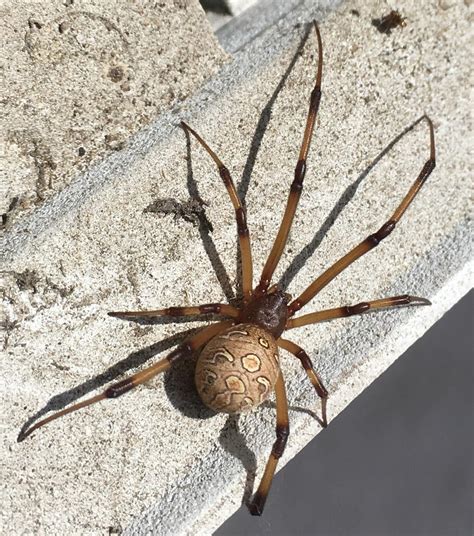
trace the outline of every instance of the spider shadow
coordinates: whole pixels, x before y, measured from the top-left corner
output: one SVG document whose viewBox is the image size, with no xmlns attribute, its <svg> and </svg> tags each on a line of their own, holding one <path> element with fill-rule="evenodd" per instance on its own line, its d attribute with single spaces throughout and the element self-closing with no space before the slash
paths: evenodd
<svg viewBox="0 0 474 536">
<path fill-rule="evenodd" d="M 238 425 L 241 414 L 230 414 L 219 436 L 219 441 L 223 449 L 241 462 L 246 472 L 246 481 L 244 487 L 244 491 L 241 502 L 244 506 L 249 504 L 255 481 L 257 466 L 257 460 L 255 454 L 247 445 L 245 435 L 240 432 Z"/>
<path fill-rule="evenodd" d="M 142 365 L 155 355 L 168 350 L 179 343 L 184 338 L 192 335 L 198 331 L 194 328 L 180 333 L 164 339 L 147 347 L 131 353 L 124 359 L 109 368 L 104 372 L 95 377 L 84 382 L 77 386 L 51 398 L 44 407 L 34 414 L 25 422 L 20 431 L 18 437 L 18 441 L 22 440 L 27 432 L 33 424 L 49 412 L 55 412 L 63 409 L 85 395 L 105 385 L 130 370 Z"/>
<path fill-rule="evenodd" d="M 162 325 L 171 323 L 176 324 L 182 324 L 194 322 L 208 322 L 220 320 L 224 320 L 224 317 L 219 317 L 214 314 L 205 314 L 207 315 L 200 314 L 185 316 L 167 316 L 167 315 L 152 317 L 141 316 L 138 311 L 136 316 L 121 316 L 118 312 L 114 316 L 117 318 L 143 326 L 149 326 Z"/>
<path fill-rule="evenodd" d="M 244 434 L 240 432 L 238 424 L 241 414 L 230 414 L 219 436 L 219 441 L 223 449 L 241 462 L 246 472 L 246 479 L 241 504 L 249 506 L 255 482 L 257 467 L 257 460 L 253 451 L 248 447 Z M 316 420 L 322 427 L 322 422 L 316 413 L 308 409 L 295 406 L 289 406 L 288 410 L 307 414 Z M 276 410 L 276 404 L 271 401 L 267 401 L 258 407 L 270 408 Z"/>
<path fill-rule="evenodd" d="M 207 255 L 221 287 L 229 303 L 235 302 L 236 297 L 228 274 L 217 251 L 216 247 L 210 234 L 212 227 L 204 211 L 197 213 L 198 223 L 198 228 L 201 240 Z M 187 186 L 189 194 L 192 199 L 201 199 L 196 181 L 194 180 L 191 155 L 191 143 L 189 131 L 183 130 L 186 138 L 187 160 Z"/>
<path fill-rule="evenodd" d="M 311 32 L 312 24 L 308 24 L 306 28 L 305 32 L 298 47 L 282 77 L 261 113 L 251 142 L 248 157 L 237 190 L 242 203 L 245 207 L 245 202 L 250 182 L 251 177 L 262 141 L 264 135 L 268 127 L 271 117 L 273 107 L 278 97 L 286 83 L 289 76 L 293 70 L 298 59 L 301 55 Z"/>
<path fill-rule="evenodd" d="M 346 206 L 354 197 L 360 185 L 371 171 L 378 163 L 404 136 L 415 128 L 426 116 L 423 115 L 416 120 L 395 137 L 376 157 L 354 182 L 347 187 L 330 213 L 320 228 L 315 234 L 311 242 L 304 247 L 294 258 L 283 274 L 278 284 L 285 291 L 304 265 L 307 260 L 311 257 L 318 247 Z"/>
<path fill-rule="evenodd" d="M 169 400 L 175 409 L 185 416 L 194 419 L 208 419 L 215 416 L 216 412 L 206 406 L 202 401 L 197 391 L 194 378 L 197 359 L 197 355 L 190 355 L 175 362 L 165 375 L 164 380 L 164 389 Z"/>
</svg>

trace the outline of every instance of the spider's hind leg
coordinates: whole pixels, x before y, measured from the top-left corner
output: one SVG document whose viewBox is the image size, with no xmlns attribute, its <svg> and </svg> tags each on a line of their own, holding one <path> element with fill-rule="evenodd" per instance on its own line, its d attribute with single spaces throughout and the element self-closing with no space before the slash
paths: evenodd
<svg viewBox="0 0 474 536">
<path fill-rule="evenodd" d="M 294 172 L 294 179 L 291 185 L 286 207 L 280 227 L 269 255 L 263 269 L 259 284 L 256 289 L 257 294 L 262 294 L 266 293 L 271 282 L 273 274 L 279 262 L 285 247 L 299 201 L 303 187 L 303 183 L 307 166 L 307 159 L 320 102 L 321 94 L 321 86 L 323 59 L 321 35 L 316 21 L 313 22 L 318 44 L 318 65 L 316 79 L 314 87 L 311 93 L 306 125 L 301 145 L 298 160 Z"/>
<path fill-rule="evenodd" d="M 271 454 L 269 458 L 261 481 L 258 489 L 249 505 L 249 510 L 252 515 L 261 515 L 269 492 L 277 465 L 285 449 L 290 430 L 289 426 L 288 405 L 283 377 L 281 372 L 275 385 L 276 405 L 277 420 L 276 433 L 277 437 L 273 445 Z"/>
<path fill-rule="evenodd" d="M 240 248 L 242 261 L 242 289 L 244 301 L 248 301 L 252 295 L 253 277 L 253 265 L 249 232 L 247 224 L 246 214 L 229 171 L 214 151 L 209 146 L 197 132 L 184 122 L 182 120 L 181 125 L 188 137 L 191 133 L 211 157 L 215 163 L 234 207 Z"/>
<path fill-rule="evenodd" d="M 223 330 L 231 326 L 234 322 L 230 320 L 207 326 L 175 349 L 168 356 L 154 364 L 124 379 L 113 384 L 101 393 L 95 396 L 59 411 L 40 421 L 19 435 L 17 441 L 22 441 L 36 430 L 54 420 L 85 407 L 92 405 L 104 399 L 117 398 L 134 388 L 146 382 L 162 372 L 168 370 L 175 361 L 185 356 L 201 347 Z"/>
</svg>

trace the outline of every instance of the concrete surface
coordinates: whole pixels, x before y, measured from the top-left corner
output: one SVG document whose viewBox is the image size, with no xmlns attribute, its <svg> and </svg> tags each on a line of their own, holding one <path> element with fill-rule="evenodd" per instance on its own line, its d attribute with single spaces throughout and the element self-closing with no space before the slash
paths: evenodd
<svg viewBox="0 0 474 536">
<path fill-rule="evenodd" d="M 66 187 L 72 179 L 111 152 L 122 149 L 132 135 L 162 112 L 174 106 L 191 94 L 223 64 L 227 57 L 219 47 L 198 1 L 146 2 L 81 0 L 58 2 L 22 2 L 2 2 L 0 8 L 2 15 L 0 43 L 4 76 L 2 133 L 4 182 L 0 197 L 0 211 L 7 226 Z"/>
<path fill-rule="evenodd" d="M 233 210 L 208 156 L 193 142 L 190 157 L 178 123 L 182 118 L 197 129 L 228 165 L 246 199 L 257 274 L 268 253 L 282 213 L 295 163 L 316 68 L 314 35 L 297 54 L 306 23 L 318 18 L 324 43 L 323 97 L 301 204 L 288 245 L 276 275 L 284 278 L 293 294 L 304 289 L 313 278 L 388 218 L 428 157 L 428 130 L 422 123 L 400 141 L 367 175 L 369 163 L 424 111 L 434 118 L 439 165 L 391 238 L 338 277 L 305 311 L 407 292 L 431 298 L 434 307 L 384 312 L 297 329 L 288 336 L 307 350 L 331 393 L 329 415 L 332 419 L 472 286 L 468 193 L 472 168 L 468 147 L 472 145 L 469 109 L 470 7 L 461 2 L 448 5 L 403 1 L 399 7 L 408 23 L 385 36 L 370 21 L 386 13 L 385 2 L 347 3 L 334 12 L 325 11 L 318 2 L 271 2 L 259 20 L 275 22 L 236 39 L 224 49 L 234 51 L 234 58 L 201 90 L 171 113 L 167 113 L 129 139 L 126 147 L 89 168 L 60 193 L 10 228 L 3 239 L 5 338 L 2 365 L 3 389 L 2 526 L 13 533 L 112 533 L 123 529 L 125 534 L 208 534 L 238 507 L 252 478 L 252 459 L 256 460 L 259 478 L 274 438 L 274 410 L 271 405 L 239 419 L 237 431 L 224 415 L 211 416 L 198 401 L 192 386 L 192 362 L 187 362 L 135 392 L 64 418 L 18 445 L 15 438 L 26 421 L 78 399 L 169 349 L 174 333 L 200 325 L 134 324 L 106 317 L 106 311 L 217 301 L 232 297 L 236 279 L 236 237 Z M 295 408 L 318 409 L 311 386 L 294 358 L 281 356 L 290 402 L 292 431 L 283 463 L 296 454 L 320 429 L 313 417 Z M 182 203 L 198 195 L 209 204 L 199 226 L 184 219 L 145 211 L 157 199 L 173 198 Z M 259 13 L 251 9 L 242 15 L 256 21 Z"/>
</svg>

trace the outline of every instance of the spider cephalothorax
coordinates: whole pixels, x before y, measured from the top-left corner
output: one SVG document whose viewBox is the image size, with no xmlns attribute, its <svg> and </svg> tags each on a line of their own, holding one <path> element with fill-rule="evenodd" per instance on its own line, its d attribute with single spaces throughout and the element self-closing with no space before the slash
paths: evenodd
<svg viewBox="0 0 474 536">
<path fill-rule="evenodd" d="M 246 303 L 242 309 L 239 317 L 239 321 L 253 323 L 263 328 L 269 332 L 277 339 L 280 337 L 284 330 L 289 316 L 288 305 L 291 299 L 290 295 L 282 291 L 276 285 L 263 294 L 254 293 L 251 297 L 248 303 Z"/>
<path fill-rule="evenodd" d="M 340 273 L 352 263 L 378 245 L 392 232 L 435 166 L 435 145 L 433 124 L 426 115 L 416 121 L 427 120 L 430 136 L 430 155 L 412 186 L 392 215 L 380 229 L 367 237 L 330 267 L 294 300 L 276 286 L 270 286 L 273 274 L 283 252 L 303 186 L 307 158 L 321 96 L 322 60 L 322 44 L 318 26 L 314 23 L 318 44 L 318 66 L 315 85 L 311 93 L 307 121 L 283 220 L 257 286 L 253 288 L 253 268 L 249 233 L 244 210 L 229 171 L 219 158 L 193 129 L 182 122 L 187 137 L 194 136 L 214 161 L 234 206 L 242 263 L 242 299 L 239 306 L 217 303 L 188 307 L 174 307 L 148 311 L 114 312 L 109 315 L 123 318 L 138 317 L 220 315 L 227 319 L 207 326 L 180 345 L 162 360 L 137 373 L 114 384 L 98 395 L 62 410 L 38 422 L 18 436 L 20 441 L 45 424 L 62 416 L 107 398 L 116 398 L 171 367 L 173 363 L 187 355 L 200 352 L 195 373 L 197 389 L 203 401 L 214 410 L 232 413 L 247 410 L 259 405 L 274 391 L 276 399 L 276 438 L 259 487 L 249 507 L 252 514 L 258 515 L 262 513 L 278 460 L 282 456 L 289 434 L 288 407 L 283 377 L 278 358 L 278 348 L 284 348 L 299 360 L 321 401 L 322 425 L 327 425 L 326 408 L 327 392 L 314 369 L 307 353 L 295 343 L 281 337 L 284 331 L 312 323 L 364 313 L 369 310 L 405 305 L 428 305 L 428 300 L 407 295 L 384 298 L 312 313 L 294 318 L 295 313 L 302 308 Z"/>
</svg>

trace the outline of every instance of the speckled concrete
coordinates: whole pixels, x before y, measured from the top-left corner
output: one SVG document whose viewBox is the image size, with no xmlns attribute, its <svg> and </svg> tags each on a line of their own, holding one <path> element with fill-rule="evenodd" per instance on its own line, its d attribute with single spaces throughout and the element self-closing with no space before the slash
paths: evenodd
<svg viewBox="0 0 474 536">
<path fill-rule="evenodd" d="M 112 151 L 122 150 L 132 135 L 163 112 L 189 96 L 208 78 L 215 73 L 226 59 L 225 53 L 221 50 L 197 0 L 188 1 L 148 2 L 80 0 L 59 2 L 1 2 L 2 19 L 0 44 L 4 76 L 2 133 L 4 148 L 2 166 L 6 179 L 0 194 L 0 211 L 7 226 L 62 190 L 78 175 Z"/>
<path fill-rule="evenodd" d="M 271 404 L 236 421 L 225 415 L 211 416 L 199 402 L 192 386 L 192 361 L 186 362 L 134 392 L 62 419 L 18 445 L 15 438 L 27 419 L 72 402 L 162 354 L 177 340 L 170 337 L 199 323 L 142 325 L 106 317 L 106 311 L 217 301 L 232 297 L 237 277 L 235 224 L 231 204 L 207 155 L 193 142 L 189 159 L 185 137 L 177 125 L 182 118 L 196 128 L 225 161 L 246 199 L 257 273 L 265 260 L 283 210 L 305 120 L 308 95 L 314 79 L 316 51 L 313 34 L 296 56 L 306 22 L 318 17 L 324 44 L 323 98 L 300 207 L 287 248 L 276 274 L 287 282 L 293 295 L 302 290 L 323 270 L 387 219 L 428 157 L 428 130 L 422 123 L 400 141 L 366 174 L 369 164 L 424 111 L 430 114 L 436 126 L 438 166 L 392 236 L 336 279 L 304 311 L 314 310 L 407 292 L 431 298 L 434 306 L 382 312 L 302 328 L 287 335 L 307 350 L 331 393 L 329 413 L 331 419 L 472 286 L 469 210 L 471 125 L 469 114 L 470 8 L 461 2 L 451 4 L 400 2 L 406 25 L 385 36 L 370 23 L 387 12 L 384 2 L 347 3 L 334 12 L 322 12 L 311 2 L 274 2 L 271 15 L 264 11 L 263 20 L 278 20 L 223 47 L 234 52 L 234 60 L 174 113 L 168 113 L 130 139 L 123 150 L 110 155 L 9 230 L 4 238 L 4 301 L 8 322 L 2 363 L 3 390 L 2 525 L 8 533 L 68 533 L 106 534 L 123 528 L 126 534 L 208 534 L 236 509 L 251 486 L 256 466 L 260 475 L 274 439 L 274 410 Z M 284 353 L 281 361 L 287 383 L 292 430 L 283 464 L 320 430 L 316 420 L 300 408 L 316 409 L 314 393 L 297 361 Z M 181 204 L 198 195 L 208 204 L 200 226 L 179 216 L 158 214 L 145 210 L 158 199 L 173 198 Z"/>
</svg>

